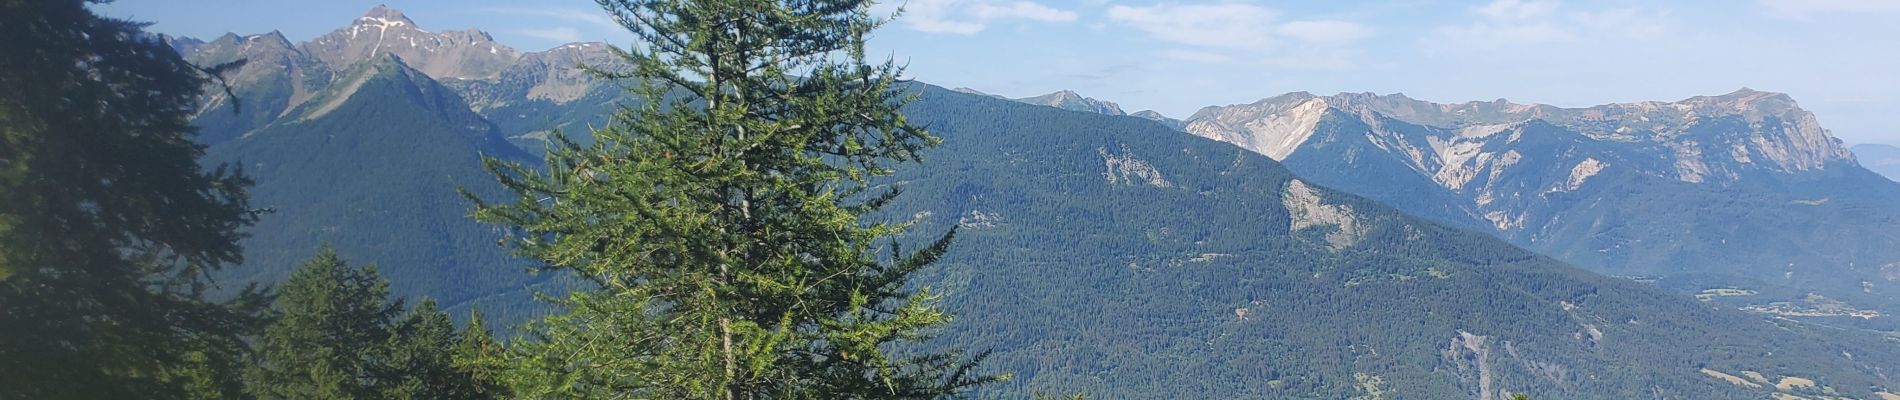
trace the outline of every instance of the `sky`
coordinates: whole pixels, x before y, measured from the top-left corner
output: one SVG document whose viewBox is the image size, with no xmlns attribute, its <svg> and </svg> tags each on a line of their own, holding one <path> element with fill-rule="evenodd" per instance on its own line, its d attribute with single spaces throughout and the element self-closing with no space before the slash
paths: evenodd
<svg viewBox="0 0 1900 400">
<path fill-rule="evenodd" d="M 876 7 L 876 13 L 904 12 L 873 38 L 871 51 L 907 64 L 909 77 L 940 86 L 969 88 L 1010 97 L 1027 97 L 1065 89 L 1120 104 L 1127 111 L 1150 109 L 1181 119 L 1206 106 L 1246 103 L 1292 91 L 1398 93 L 1435 102 L 1507 100 L 1572 107 L 1729 93 L 1742 88 L 1788 93 L 1846 143 L 1900 143 L 1900 125 L 1889 122 L 1900 109 L 1900 0 L 1698 0 L 1663 2 L 1628 0 L 1403 0 L 1374 2 L 1298 0 L 895 0 Z M 104 15 L 153 22 L 152 31 L 209 39 L 227 32 L 244 34 L 280 31 L 293 41 L 303 41 L 344 26 L 379 2 L 400 10 L 424 29 L 440 31 L 478 28 L 513 47 L 535 52 L 577 40 L 628 44 L 633 38 L 606 19 L 592 0 L 503 1 L 499 0 L 119 0 L 95 7 Z"/>
</svg>

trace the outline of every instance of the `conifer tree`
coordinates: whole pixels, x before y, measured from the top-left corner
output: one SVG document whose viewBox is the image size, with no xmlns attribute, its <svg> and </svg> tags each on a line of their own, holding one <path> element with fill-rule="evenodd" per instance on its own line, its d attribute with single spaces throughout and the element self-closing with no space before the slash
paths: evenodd
<svg viewBox="0 0 1900 400">
<path fill-rule="evenodd" d="M 191 64 L 138 23 L 96 16 L 82 0 L 0 0 L 0 129 L 0 399 L 143 399 L 196 398 L 233 387 L 224 371 L 243 349 L 238 337 L 256 328 L 253 313 L 264 301 L 250 292 L 225 303 L 204 300 L 215 285 L 206 275 L 240 259 L 240 230 L 255 221 L 244 191 L 250 181 L 232 169 L 199 167 L 203 148 L 194 142 L 190 121 L 212 72 Z"/>
<path fill-rule="evenodd" d="M 502 381 L 502 375 L 508 368 L 507 359 L 504 354 L 505 349 L 502 344 L 494 339 L 492 333 L 487 327 L 482 313 L 478 310 L 473 310 L 460 336 L 460 341 L 456 346 L 453 363 L 456 369 L 466 374 L 471 385 L 467 399 L 495 399 L 508 397 L 508 392 Z"/>
<path fill-rule="evenodd" d="M 382 399 L 477 399 L 477 388 L 471 376 L 458 369 L 455 361 L 462 343 L 448 314 L 439 311 L 433 299 L 424 299 L 395 324 L 383 354 L 383 365 L 379 366 L 381 382 L 384 386 Z"/>
<path fill-rule="evenodd" d="M 327 247 L 314 258 L 304 263 L 278 288 L 277 315 L 257 343 L 258 359 L 245 376 L 247 392 L 260 399 L 370 399 L 382 397 L 383 387 L 378 380 L 380 351 L 391 338 L 391 322 L 403 308 L 388 301 L 388 284 L 378 274 L 374 265 L 354 269 Z"/>
<path fill-rule="evenodd" d="M 941 257 L 954 236 L 949 231 L 914 252 L 904 252 L 894 240 L 909 224 L 863 220 L 899 193 L 895 188 L 873 185 L 870 179 L 890 173 L 891 163 L 919 161 L 919 152 L 940 140 L 908 122 L 899 108 L 908 101 L 895 64 L 866 62 L 865 37 L 885 21 L 871 16 L 869 0 L 600 0 L 611 16 L 641 39 L 632 48 L 614 50 L 630 67 L 596 72 L 631 85 L 644 101 L 621 110 L 585 146 L 559 136 L 543 171 L 491 158 L 487 166 L 518 197 L 507 203 L 476 201 L 476 219 L 508 228 L 513 249 L 551 270 L 569 273 L 593 284 L 556 300 L 566 311 L 531 326 L 534 337 L 510 345 L 520 351 L 512 388 L 525 397 L 751 399 L 938 398 L 996 378 L 971 374 L 974 361 L 955 354 L 892 351 L 949 318 L 931 306 L 931 294 L 905 286 L 910 275 Z"/>
<path fill-rule="evenodd" d="M 390 301 L 387 281 L 378 274 L 376 266 L 351 267 L 326 246 L 315 258 L 302 264 L 279 289 L 276 318 L 257 342 L 257 358 L 244 376 L 246 393 L 261 399 L 454 399 L 473 400 L 497 398 L 496 382 L 475 373 L 461 361 L 467 355 L 461 348 L 470 344 L 433 300 L 425 299 L 405 314 L 401 301 Z M 492 341 L 487 330 L 471 330 L 474 340 L 484 343 Z"/>
</svg>

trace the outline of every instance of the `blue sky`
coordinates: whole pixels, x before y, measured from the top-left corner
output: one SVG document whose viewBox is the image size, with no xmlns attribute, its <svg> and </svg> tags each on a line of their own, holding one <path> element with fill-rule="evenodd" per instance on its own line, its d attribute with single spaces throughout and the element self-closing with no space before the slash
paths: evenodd
<svg viewBox="0 0 1900 400">
<path fill-rule="evenodd" d="M 1119 103 L 1129 111 L 1152 109 L 1181 118 L 1204 106 L 1244 103 L 1290 91 L 1401 93 L 1440 103 L 1498 99 L 1572 106 L 1647 100 L 1675 100 L 1695 95 L 1727 93 L 1742 87 L 1789 93 L 1848 143 L 1900 143 L 1900 54 L 1900 0 L 1741 0 L 1664 2 L 1621 0 L 1404 0 L 1383 2 L 1202 0 L 911 0 L 884 4 L 880 12 L 905 4 L 906 13 L 873 40 L 874 51 L 910 63 L 909 75 L 929 83 L 1022 97 L 1066 89 Z M 605 41 L 623 44 L 632 39 L 606 21 L 591 0 L 384 0 L 425 28 L 438 31 L 478 28 L 515 47 L 534 52 L 572 41 Z M 206 38 L 227 32 L 256 33 L 278 30 L 298 42 L 343 26 L 380 1 L 120 0 L 100 7 L 104 14 L 154 22 L 154 31 Z"/>
</svg>

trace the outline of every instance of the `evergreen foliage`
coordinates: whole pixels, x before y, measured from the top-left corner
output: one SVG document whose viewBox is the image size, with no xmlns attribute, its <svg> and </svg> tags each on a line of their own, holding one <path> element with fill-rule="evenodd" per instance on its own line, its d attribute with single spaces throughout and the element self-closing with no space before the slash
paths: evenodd
<svg viewBox="0 0 1900 400">
<path fill-rule="evenodd" d="M 890 164 L 917 161 L 918 152 L 938 140 L 907 121 L 898 108 L 907 101 L 893 89 L 901 69 L 889 63 L 867 64 L 863 50 L 865 36 L 878 25 L 866 1 L 654 0 L 604 0 L 600 3 L 624 26 L 642 39 L 639 47 L 616 51 L 631 67 L 602 75 L 639 82 L 640 103 L 617 112 L 607 128 L 592 132 L 592 144 L 581 145 L 558 135 L 542 169 L 491 159 L 489 168 L 517 197 L 512 204 L 477 201 L 476 219 L 508 228 L 518 254 L 590 282 L 590 286 L 558 299 L 566 311 L 535 326 L 536 340 L 519 345 L 522 366 L 515 389 L 530 397 L 643 397 L 687 399 L 939 398 L 997 378 L 970 374 L 974 362 L 951 352 L 913 354 L 890 350 L 950 318 L 932 307 L 929 291 L 906 287 L 910 274 L 937 261 L 954 237 L 948 231 L 915 252 L 880 248 L 908 224 L 861 221 L 899 195 L 895 188 L 870 186 L 870 179 L 891 173 Z"/>
<path fill-rule="evenodd" d="M 353 268 L 326 247 L 314 258 L 304 263 L 280 288 L 275 318 L 258 341 L 257 358 L 245 375 L 247 393 L 259 399 L 463 399 L 494 398 L 493 383 L 484 381 L 455 361 L 466 343 L 446 314 L 437 310 L 433 300 L 425 300 L 404 314 L 402 302 L 388 300 L 389 286 L 373 266 Z M 485 330 L 475 332 L 478 339 L 488 336 Z"/>
<path fill-rule="evenodd" d="M 257 326 L 251 314 L 262 301 L 250 291 L 222 303 L 204 300 L 213 283 L 206 274 L 239 260 L 239 230 L 254 221 L 244 193 L 250 181 L 237 171 L 220 166 L 206 170 L 198 163 L 203 147 L 194 143 L 190 118 L 213 73 L 185 61 L 166 44 L 142 32 L 143 24 L 97 16 L 80 0 L 0 0 L 0 106 L 0 399 L 56 399 L 185 398 L 227 393 L 234 384 L 223 372 L 243 354 L 238 337 Z"/>
</svg>

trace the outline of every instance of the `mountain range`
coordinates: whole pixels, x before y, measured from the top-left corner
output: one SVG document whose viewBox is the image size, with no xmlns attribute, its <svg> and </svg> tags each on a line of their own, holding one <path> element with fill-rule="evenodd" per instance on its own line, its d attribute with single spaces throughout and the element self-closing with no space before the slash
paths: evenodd
<svg viewBox="0 0 1900 400">
<path fill-rule="evenodd" d="M 1524 247 L 1598 272 L 1640 279 L 1737 308 L 1784 317 L 1828 319 L 1846 325 L 1892 329 L 1900 297 L 1900 186 L 1862 167 L 1880 168 L 1882 160 L 1859 160 L 1788 95 L 1745 89 L 1723 95 L 1694 97 L 1674 102 L 1641 102 L 1574 108 L 1497 101 L 1439 104 L 1396 95 L 1353 93 L 1322 96 L 1301 92 L 1266 98 L 1255 103 L 1204 108 L 1178 124 L 1187 133 L 1231 143 L 1280 161 L 1303 177 L 1444 223 L 1489 233 Z"/>
<path fill-rule="evenodd" d="M 907 187 L 884 218 L 917 220 L 920 236 L 960 226 L 959 243 L 916 282 L 938 289 L 958 319 L 925 345 L 994 350 L 987 368 L 1017 378 L 975 394 L 980 398 L 1021 398 L 1035 392 L 1083 392 L 1107 398 L 1504 398 L 1523 392 L 1539 398 L 1871 398 L 1900 392 L 1900 348 L 1868 321 L 1795 318 L 1810 307 L 1861 307 L 1859 298 L 1828 291 L 1773 312 L 1744 313 L 1729 298 L 1784 296 L 1844 279 L 1853 268 L 1805 267 L 1799 279 L 1761 280 L 1758 268 L 1695 267 L 1716 277 L 1669 286 L 1699 276 L 1646 264 L 1671 276 L 1655 284 L 1592 273 L 1563 262 L 1577 256 L 1536 246 L 1577 229 L 1632 240 L 1664 240 L 1639 227 L 1669 212 L 1613 213 L 1579 205 L 1569 195 L 1617 207 L 1676 196 L 1760 195 L 1763 200 L 1731 200 L 1716 217 L 1770 218 L 1769 232 L 1803 234 L 1776 196 L 1793 197 L 1820 216 L 1880 209 L 1878 188 L 1836 193 L 1840 180 L 1862 179 L 1844 155 L 1819 146 L 1791 101 L 1751 91 L 1653 113 L 1743 127 L 1762 134 L 1701 136 L 1708 126 L 1671 133 L 1601 133 L 1587 112 L 1495 105 L 1419 116 L 1394 110 L 1353 112 L 1327 97 L 1288 95 L 1245 106 L 1210 108 L 1179 122 L 1149 111 L 1122 116 L 1119 106 L 1066 92 L 1018 100 L 916 84 L 907 114 L 945 142 L 883 182 Z M 246 240 L 247 263 L 224 282 L 274 282 L 325 243 L 350 259 L 378 263 L 398 295 L 435 297 L 452 309 L 481 308 L 497 321 L 526 321 L 539 310 L 529 294 L 571 287 L 557 276 L 538 275 L 494 244 L 500 233 L 466 219 L 469 206 L 456 189 L 491 198 L 501 195 L 478 161 L 482 155 L 531 162 L 550 131 L 583 134 L 624 99 L 617 84 L 589 78 L 576 65 L 614 66 L 605 44 L 579 43 L 525 53 L 494 43 L 478 31 L 431 33 L 397 11 L 377 7 L 346 27 L 298 44 L 276 34 L 170 40 L 199 64 L 248 60 L 230 79 L 235 96 L 213 95 L 197 118 L 210 162 L 236 163 L 257 179 L 252 203 L 272 210 Z M 1674 151 L 1689 136 L 1704 154 L 1740 145 L 1753 162 L 1740 167 Z M 1750 278 L 1761 284 L 1708 293 L 1709 302 L 1665 290 Z M 1709 242 L 1757 231 L 1704 232 L 1677 241 L 1735 251 Z M 1513 229 L 1557 232 L 1545 236 L 1509 234 L 1485 214 L 1509 209 Z M 1736 102 L 1763 109 L 1708 119 L 1709 112 Z M 1571 262 L 1598 270 L 1637 267 L 1582 258 Z M 1543 189 L 1552 191 L 1555 211 L 1535 208 Z M 1832 221 L 1857 224 L 1849 233 L 1873 235 L 1870 221 Z M 1652 254 L 1630 250 L 1601 260 L 1622 261 Z M 1364 103 L 1413 104 L 1386 96 L 1365 96 Z M 1561 225 L 1546 219 L 1603 221 L 1593 225 Z M 1842 245 L 1877 256 L 1867 241 Z M 1889 290 L 1867 286 L 1869 299 Z"/>
</svg>

